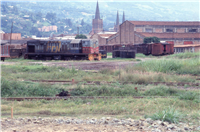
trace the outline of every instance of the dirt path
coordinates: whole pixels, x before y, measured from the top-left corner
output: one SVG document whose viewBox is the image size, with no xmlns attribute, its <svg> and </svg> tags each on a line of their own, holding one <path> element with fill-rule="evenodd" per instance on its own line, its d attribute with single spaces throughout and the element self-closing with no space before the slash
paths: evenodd
<svg viewBox="0 0 200 132">
<path fill-rule="evenodd" d="M 69 61 L 59 62 L 53 61 L 51 62 L 29 62 L 31 63 L 35 63 L 33 64 L 39 63 L 44 65 L 45 66 L 59 66 L 67 68 L 71 68 L 73 67 L 77 69 L 88 70 L 98 70 L 102 69 L 107 68 L 113 69 L 121 67 L 121 68 L 127 66 L 133 66 L 135 64 L 140 63 L 136 61 L 91 61 L 93 62 L 87 61 Z"/>
<path fill-rule="evenodd" d="M 129 131 L 128 127 L 120 126 L 101 125 L 96 125 L 78 124 L 53 124 L 47 123 L 49 124 L 28 124 L 20 126 L 13 127 L 6 129 L 4 129 L 4 132 L 13 132 L 13 130 L 17 130 L 17 132 L 28 132 L 29 129 L 29 132 L 75 132 L 73 131 L 82 132 L 100 132 L 98 131 L 107 132 L 118 132 Z"/>
</svg>

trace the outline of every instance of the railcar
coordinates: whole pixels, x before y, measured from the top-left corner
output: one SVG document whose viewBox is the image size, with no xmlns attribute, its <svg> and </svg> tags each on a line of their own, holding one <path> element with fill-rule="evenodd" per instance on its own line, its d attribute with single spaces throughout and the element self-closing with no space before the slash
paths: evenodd
<svg viewBox="0 0 200 132">
<path fill-rule="evenodd" d="M 31 40 L 27 42 L 27 45 L 26 54 L 24 55 L 24 59 L 28 59 L 45 60 L 91 60 L 89 61 L 96 60 L 101 60 L 101 55 L 99 52 L 99 50 L 98 41 L 91 39 L 76 39 L 72 40 Z"/>
<path fill-rule="evenodd" d="M 8 45 L 6 41 L 2 41 L 1 39 L 0 44 L 0 61 L 4 61 L 6 59 L 4 58 L 9 58 L 10 56 L 10 45 Z"/>
</svg>

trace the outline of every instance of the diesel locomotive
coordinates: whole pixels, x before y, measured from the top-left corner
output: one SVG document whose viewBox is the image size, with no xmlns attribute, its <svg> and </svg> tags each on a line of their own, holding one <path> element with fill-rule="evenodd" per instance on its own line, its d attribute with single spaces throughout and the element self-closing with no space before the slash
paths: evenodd
<svg viewBox="0 0 200 132">
<path fill-rule="evenodd" d="M 72 40 L 31 40 L 27 42 L 27 47 L 26 52 L 24 56 L 24 59 L 28 59 L 45 60 L 91 60 L 89 61 L 96 60 L 101 60 L 101 53 L 99 53 L 99 48 L 98 41 L 93 39 L 76 39 Z"/>
</svg>

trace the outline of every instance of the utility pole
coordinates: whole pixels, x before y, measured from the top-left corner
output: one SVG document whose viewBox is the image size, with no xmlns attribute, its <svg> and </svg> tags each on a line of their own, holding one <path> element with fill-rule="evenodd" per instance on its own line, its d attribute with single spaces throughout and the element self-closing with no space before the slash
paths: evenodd
<svg viewBox="0 0 200 132">
<path fill-rule="evenodd" d="M 77 26 L 77 35 L 79 35 L 79 26 Z"/>
<path fill-rule="evenodd" d="M 13 23 L 12 21 L 11 31 L 10 38 L 10 45 L 11 43 L 12 37 L 12 33 Z"/>
</svg>

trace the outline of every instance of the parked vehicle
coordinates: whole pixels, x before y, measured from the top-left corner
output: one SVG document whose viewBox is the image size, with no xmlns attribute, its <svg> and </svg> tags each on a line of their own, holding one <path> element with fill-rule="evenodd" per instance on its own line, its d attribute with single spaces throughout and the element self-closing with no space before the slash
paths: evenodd
<svg viewBox="0 0 200 132">
<path fill-rule="evenodd" d="M 98 41 L 91 39 L 75 39 L 73 40 L 31 40 L 27 42 L 27 46 L 26 53 L 24 56 L 25 59 L 48 60 L 91 60 L 101 60 L 101 55 L 99 52 L 99 50 Z"/>
</svg>

